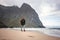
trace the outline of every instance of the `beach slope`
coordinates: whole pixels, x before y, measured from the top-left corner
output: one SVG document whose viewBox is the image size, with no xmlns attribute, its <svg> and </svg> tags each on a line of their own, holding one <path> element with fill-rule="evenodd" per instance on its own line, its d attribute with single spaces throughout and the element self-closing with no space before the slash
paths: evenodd
<svg viewBox="0 0 60 40">
<path fill-rule="evenodd" d="M 30 31 L 22 32 L 18 30 L 6 29 L 0 29 L 0 40 L 60 40 L 60 38 L 59 37 L 55 37 L 46 35 L 45 34 L 40 32 Z"/>
</svg>

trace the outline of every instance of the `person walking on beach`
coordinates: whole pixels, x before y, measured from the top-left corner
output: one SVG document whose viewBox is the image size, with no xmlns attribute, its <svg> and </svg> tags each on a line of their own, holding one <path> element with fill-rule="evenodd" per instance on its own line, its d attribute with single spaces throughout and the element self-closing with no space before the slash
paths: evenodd
<svg viewBox="0 0 60 40">
<path fill-rule="evenodd" d="M 21 31 L 26 31 L 25 30 L 25 20 L 23 17 L 23 20 L 22 18 L 20 22 L 22 26 L 21 28 Z M 22 30 L 23 27 L 24 29 L 24 30 Z"/>
</svg>

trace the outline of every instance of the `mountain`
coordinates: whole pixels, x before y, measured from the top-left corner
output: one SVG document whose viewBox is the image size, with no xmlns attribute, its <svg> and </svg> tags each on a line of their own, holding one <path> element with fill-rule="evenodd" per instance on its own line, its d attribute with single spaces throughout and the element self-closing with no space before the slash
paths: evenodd
<svg viewBox="0 0 60 40">
<path fill-rule="evenodd" d="M 23 19 L 24 17 L 26 24 L 25 22 L 25 27 L 30 28 L 39 28 L 37 27 L 41 28 L 45 28 L 44 27 L 42 23 L 39 19 L 38 15 L 34 9 L 29 5 L 25 3 L 24 2 L 20 8 L 16 6 L 6 6 L 8 7 L 0 5 L 0 20 L 5 26 L 10 27 L 21 27 L 22 26 L 20 22 L 22 18 Z M 0 24 L 1 24 L 1 23 L 0 22 Z M 3 27 L 4 27 L 4 26 L 3 25 Z"/>
</svg>

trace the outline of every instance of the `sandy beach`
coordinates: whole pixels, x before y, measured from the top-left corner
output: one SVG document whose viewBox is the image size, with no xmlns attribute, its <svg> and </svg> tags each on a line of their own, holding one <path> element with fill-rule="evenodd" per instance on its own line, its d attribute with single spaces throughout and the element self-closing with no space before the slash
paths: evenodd
<svg viewBox="0 0 60 40">
<path fill-rule="evenodd" d="M 60 38 L 59 37 L 55 37 L 47 35 L 43 34 L 45 33 L 40 32 L 30 31 L 22 32 L 18 30 L 6 29 L 0 29 L 0 40 L 60 40 Z"/>
</svg>

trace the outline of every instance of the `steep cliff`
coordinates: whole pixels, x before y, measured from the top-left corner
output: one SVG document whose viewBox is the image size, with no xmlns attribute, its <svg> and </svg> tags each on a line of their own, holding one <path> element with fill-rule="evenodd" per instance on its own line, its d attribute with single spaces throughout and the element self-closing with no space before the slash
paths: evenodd
<svg viewBox="0 0 60 40">
<path fill-rule="evenodd" d="M 26 22 L 25 25 L 25 27 L 30 28 L 36 28 L 41 27 L 39 28 L 44 28 L 43 24 L 42 23 L 39 19 L 38 15 L 34 9 L 29 5 L 25 3 L 23 3 L 21 7 L 22 8 L 18 8 L 17 6 L 8 7 L 0 5 L 0 21 L 5 25 L 8 27 L 21 27 L 21 25 L 20 20 L 24 18 Z M 0 22 L 0 24 L 1 24 L 1 23 Z"/>
</svg>

